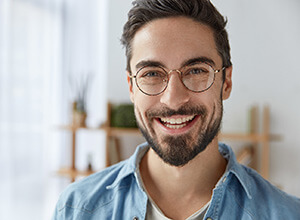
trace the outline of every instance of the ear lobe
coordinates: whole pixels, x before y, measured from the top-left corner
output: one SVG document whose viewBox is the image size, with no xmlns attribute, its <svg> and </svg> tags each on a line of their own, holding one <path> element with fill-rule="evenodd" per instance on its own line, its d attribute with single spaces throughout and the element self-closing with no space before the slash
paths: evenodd
<svg viewBox="0 0 300 220">
<path fill-rule="evenodd" d="M 223 84 L 223 89 L 222 94 L 223 100 L 225 100 L 229 98 L 231 93 L 232 87 L 232 66 L 225 68 L 225 78 Z"/>
<path fill-rule="evenodd" d="M 133 91 L 132 78 L 131 79 L 130 74 L 127 70 L 126 72 L 127 76 L 127 80 L 129 88 L 131 102 L 134 103 L 134 95 Z"/>
</svg>

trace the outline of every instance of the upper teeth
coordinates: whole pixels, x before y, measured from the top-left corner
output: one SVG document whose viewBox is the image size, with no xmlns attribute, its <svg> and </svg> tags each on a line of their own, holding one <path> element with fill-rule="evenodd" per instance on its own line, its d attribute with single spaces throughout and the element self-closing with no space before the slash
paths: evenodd
<svg viewBox="0 0 300 220">
<path fill-rule="evenodd" d="M 181 124 L 191 120 L 195 117 L 193 116 L 187 116 L 189 117 L 179 118 L 174 119 L 176 118 L 161 118 L 161 121 L 166 123 L 173 124 Z"/>
</svg>

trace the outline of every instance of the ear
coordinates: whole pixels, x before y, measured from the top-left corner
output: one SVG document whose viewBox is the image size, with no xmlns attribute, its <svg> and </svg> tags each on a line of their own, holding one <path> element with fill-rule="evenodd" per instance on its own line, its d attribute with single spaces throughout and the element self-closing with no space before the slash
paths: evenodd
<svg viewBox="0 0 300 220">
<path fill-rule="evenodd" d="M 130 72 L 128 71 L 126 71 L 127 76 L 127 80 L 129 88 L 131 102 L 134 103 L 134 98 L 133 87 L 132 83 L 133 81 L 131 77 L 130 79 Z"/>
<path fill-rule="evenodd" d="M 225 79 L 223 83 L 223 87 L 222 94 L 223 100 L 225 100 L 229 98 L 231 93 L 232 87 L 232 66 L 225 68 Z"/>
</svg>

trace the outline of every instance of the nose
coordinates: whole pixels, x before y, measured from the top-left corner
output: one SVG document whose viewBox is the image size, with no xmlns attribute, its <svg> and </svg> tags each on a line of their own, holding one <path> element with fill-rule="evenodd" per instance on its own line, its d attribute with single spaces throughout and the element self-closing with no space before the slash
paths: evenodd
<svg viewBox="0 0 300 220">
<path fill-rule="evenodd" d="M 169 72 L 169 78 L 168 85 L 165 91 L 162 93 L 160 101 L 164 104 L 168 106 L 170 108 L 175 110 L 179 109 L 179 108 L 190 100 L 190 93 L 188 89 L 184 86 L 180 78 L 180 72 L 176 70 L 174 70 Z"/>
</svg>

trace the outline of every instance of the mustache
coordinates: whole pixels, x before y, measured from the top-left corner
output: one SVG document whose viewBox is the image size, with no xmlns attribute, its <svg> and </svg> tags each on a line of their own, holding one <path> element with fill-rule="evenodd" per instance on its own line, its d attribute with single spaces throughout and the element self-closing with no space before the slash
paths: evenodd
<svg viewBox="0 0 300 220">
<path fill-rule="evenodd" d="M 161 117 L 170 117 L 174 115 L 201 115 L 201 117 L 205 117 L 207 114 L 207 110 L 203 105 L 193 106 L 189 105 L 185 105 L 183 106 L 182 106 L 178 109 L 177 110 L 171 109 L 167 107 L 160 108 L 159 110 L 150 110 L 146 112 L 146 116 L 150 119 Z"/>
</svg>

